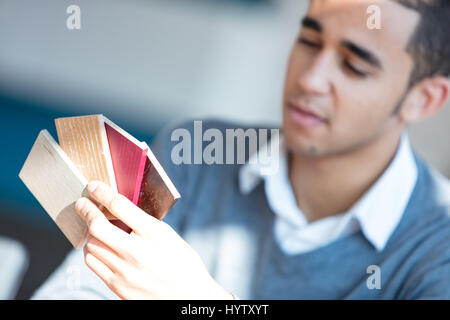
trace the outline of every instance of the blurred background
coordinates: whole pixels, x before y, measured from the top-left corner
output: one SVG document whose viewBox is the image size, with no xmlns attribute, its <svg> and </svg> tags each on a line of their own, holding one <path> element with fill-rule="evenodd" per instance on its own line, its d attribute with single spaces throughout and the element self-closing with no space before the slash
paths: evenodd
<svg viewBox="0 0 450 320">
<path fill-rule="evenodd" d="M 27 299 L 62 260 L 71 247 L 45 212 L 19 179 L 18 174 L 39 131 L 47 128 L 55 138 L 54 117 L 102 113 L 139 139 L 150 142 L 157 131 L 167 123 L 179 118 L 194 117 L 200 119 L 208 117 L 224 118 L 247 123 L 280 123 L 280 104 L 287 58 L 308 1 L 290 0 L 80 0 L 75 1 L 55 0 L 0 0 L 0 124 L 1 128 L 0 235 L 0 251 L 4 248 L 0 261 L 0 267 L 11 271 L 11 276 L 0 276 L 0 283 L 10 281 L 5 298 Z M 450 176 L 450 108 L 446 108 L 438 117 L 410 129 L 412 141 L 416 149 L 445 175 Z M 66 7 L 76 3 L 81 9 L 81 30 L 68 30 L 66 26 Z"/>
</svg>

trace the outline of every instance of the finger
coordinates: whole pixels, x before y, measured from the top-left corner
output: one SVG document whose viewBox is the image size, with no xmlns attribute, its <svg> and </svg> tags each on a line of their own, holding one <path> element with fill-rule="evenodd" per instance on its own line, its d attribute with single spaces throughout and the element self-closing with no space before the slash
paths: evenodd
<svg viewBox="0 0 450 320">
<path fill-rule="evenodd" d="M 109 288 L 120 298 L 123 299 L 125 298 L 122 293 L 123 289 L 120 281 L 108 267 L 100 260 L 90 253 L 85 252 L 85 263 L 107 286 Z"/>
<path fill-rule="evenodd" d="M 93 255 L 90 253 L 86 252 L 86 248 L 85 251 L 85 262 L 88 267 L 109 287 L 112 289 L 113 285 L 116 280 L 115 279 L 114 273 L 101 261 Z"/>
<path fill-rule="evenodd" d="M 121 276 L 125 275 L 127 269 L 126 264 L 122 258 L 112 249 L 107 246 L 99 240 L 91 236 L 86 243 L 85 248 L 86 252 L 91 254 L 101 261 L 114 273 Z"/>
<path fill-rule="evenodd" d="M 84 247 L 85 262 L 88 267 L 121 299 L 127 299 L 127 297 L 132 297 L 132 292 L 126 282 L 123 282 L 126 278 L 113 271 L 107 264 L 94 254 L 90 252 L 87 246 Z M 91 238 L 97 241 L 99 239 Z"/>
<path fill-rule="evenodd" d="M 111 224 L 104 215 L 93 202 L 86 198 L 80 198 L 75 205 L 77 211 L 87 224 L 89 233 L 94 237 L 101 241 L 124 257 L 128 255 L 130 245 L 129 243 L 130 239 L 127 233 Z"/>
<path fill-rule="evenodd" d="M 159 221 L 144 212 L 130 201 L 124 196 L 113 191 L 110 187 L 103 183 L 98 181 L 94 181 L 88 184 L 88 190 L 92 197 L 102 205 L 106 207 L 112 215 L 113 215 L 123 222 L 138 234 L 142 235 L 149 232 L 151 229 L 155 229 Z"/>
</svg>

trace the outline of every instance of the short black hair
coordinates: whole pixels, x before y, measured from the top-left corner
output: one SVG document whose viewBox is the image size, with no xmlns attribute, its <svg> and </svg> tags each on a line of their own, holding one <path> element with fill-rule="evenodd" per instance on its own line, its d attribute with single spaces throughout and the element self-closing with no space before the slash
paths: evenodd
<svg viewBox="0 0 450 320">
<path fill-rule="evenodd" d="M 406 50 L 413 58 L 415 65 L 410 78 L 410 87 L 427 78 L 435 76 L 441 76 L 450 77 L 450 0 L 392 0 L 408 8 L 416 10 L 420 14 L 421 18 L 417 27 L 410 39 Z"/>
</svg>

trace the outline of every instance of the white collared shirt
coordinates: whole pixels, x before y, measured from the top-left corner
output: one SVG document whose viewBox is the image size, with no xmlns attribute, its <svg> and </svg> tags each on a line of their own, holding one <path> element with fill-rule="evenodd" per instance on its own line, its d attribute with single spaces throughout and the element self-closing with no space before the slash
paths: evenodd
<svg viewBox="0 0 450 320">
<path fill-rule="evenodd" d="M 283 251 L 289 255 L 299 254 L 319 248 L 360 229 L 368 241 L 378 250 L 382 250 L 399 223 L 417 181 L 418 171 L 408 136 L 404 134 L 394 158 L 383 174 L 375 183 L 349 211 L 338 215 L 328 217 L 309 223 L 297 204 L 288 176 L 287 157 L 283 139 L 280 135 L 280 148 L 279 169 L 272 175 L 261 175 L 261 168 L 257 161 L 246 163 L 239 172 L 239 184 L 242 194 L 248 194 L 256 187 L 259 182 L 264 181 L 265 192 L 270 208 L 275 214 L 274 234 L 276 240 Z M 266 152 L 267 144 L 264 149 L 258 152 Z"/>
</svg>

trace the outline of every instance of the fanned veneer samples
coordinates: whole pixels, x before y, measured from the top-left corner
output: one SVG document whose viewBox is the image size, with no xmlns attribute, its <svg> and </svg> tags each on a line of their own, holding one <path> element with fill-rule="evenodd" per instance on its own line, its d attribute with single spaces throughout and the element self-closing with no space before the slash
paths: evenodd
<svg viewBox="0 0 450 320">
<path fill-rule="evenodd" d="M 147 213 L 159 219 L 163 218 L 180 196 L 172 182 L 146 143 L 139 141 L 101 114 L 76 117 L 60 118 L 55 120 L 60 146 L 53 139 L 45 129 L 40 133 L 22 169 L 19 176 L 75 248 L 80 248 L 85 240 L 87 232 L 86 225 L 74 209 L 74 202 L 82 196 L 87 196 L 85 189 L 87 182 L 93 180 L 101 180 L 123 195 Z M 116 219 L 104 209 L 105 214 L 110 221 Z"/>
</svg>

